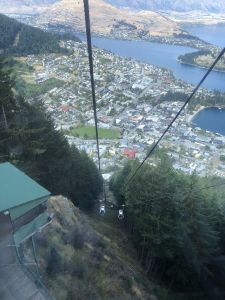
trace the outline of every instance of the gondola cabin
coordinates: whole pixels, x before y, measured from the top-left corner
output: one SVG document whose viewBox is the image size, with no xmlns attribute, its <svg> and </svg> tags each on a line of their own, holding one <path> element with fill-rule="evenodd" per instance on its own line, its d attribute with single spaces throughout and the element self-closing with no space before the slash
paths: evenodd
<svg viewBox="0 0 225 300">
<path fill-rule="evenodd" d="M 16 247 L 19 247 L 22 242 L 31 237 L 51 222 L 51 218 L 47 212 L 47 201 L 51 193 L 24 173 L 11 164 L 7 162 L 0 164 L 0 218 L 8 218 L 8 219 L 12 226 L 12 233 Z"/>
<path fill-rule="evenodd" d="M 123 209 L 119 209 L 118 214 L 118 218 L 119 220 L 123 220 L 124 218 L 124 214 Z"/>
<path fill-rule="evenodd" d="M 105 205 L 100 205 L 100 212 L 99 210 L 100 214 L 101 215 L 103 215 L 101 216 L 105 215 Z"/>
</svg>

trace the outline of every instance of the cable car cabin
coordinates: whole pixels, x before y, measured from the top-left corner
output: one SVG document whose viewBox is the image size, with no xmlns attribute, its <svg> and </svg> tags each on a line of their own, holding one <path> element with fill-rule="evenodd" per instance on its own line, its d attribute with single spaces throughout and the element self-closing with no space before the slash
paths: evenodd
<svg viewBox="0 0 225 300">
<path fill-rule="evenodd" d="M 105 215 L 105 205 L 100 205 L 100 212 L 99 210 L 100 214 L 101 215 L 103 215 L 101 216 Z"/>
<path fill-rule="evenodd" d="M 52 219 L 47 212 L 47 202 L 50 195 L 50 192 L 33 180 L 10 163 L 2 163 L 0 166 L 0 220 L 7 217 L 8 222 L 11 223 L 12 233 L 16 247 L 19 247 L 21 243 L 49 224 Z"/>
<path fill-rule="evenodd" d="M 119 220 L 123 220 L 124 218 L 124 214 L 123 209 L 119 209 L 118 214 L 118 218 Z"/>
</svg>

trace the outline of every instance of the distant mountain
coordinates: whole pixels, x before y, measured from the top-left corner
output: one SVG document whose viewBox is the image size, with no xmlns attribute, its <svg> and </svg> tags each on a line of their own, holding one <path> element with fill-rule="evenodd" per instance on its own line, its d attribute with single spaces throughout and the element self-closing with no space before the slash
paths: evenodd
<svg viewBox="0 0 225 300">
<path fill-rule="evenodd" d="M 169 36 L 178 35 L 184 33 L 177 24 L 155 12 L 148 11 L 144 12 L 135 12 L 128 9 L 119 9 L 116 7 L 109 4 L 102 0 L 90 0 L 90 7 L 92 27 L 93 33 L 101 35 L 112 35 L 123 38 L 130 37 Z M 69 27 L 76 31 L 84 32 L 85 29 L 84 24 L 83 5 L 83 1 L 79 0 L 63 0 L 48 7 L 45 12 L 41 14 L 37 21 L 36 25 L 45 27 L 50 26 L 60 26 Z"/>
<path fill-rule="evenodd" d="M 23 5 L 27 6 L 38 5 L 47 4 L 51 4 L 57 1 L 58 0 L 11 0 L 10 3 L 11 6 L 19 6 Z M 2 5 L 6 5 L 9 4 L 9 1 L 4 0 L 0 0 L 0 4 Z"/>
<path fill-rule="evenodd" d="M 225 1 L 223 0 L 106 0 L 113 5 L 124 7 L 135 8 L 133 9 L 150 10 L 167 10 L 183 12 L 189 11 L 196 10 L 211 12 L 225 12 Z"/>
<path fill-rule="evenodd" d="M 33 13 L 43 11 L 46 7 L 47 6 L 52 4 L 56 2 L 58 0 L 9 0 L 11 1 L 5 0 L 0 0 L 0 12 L 3 13 Z"/>
</svg>

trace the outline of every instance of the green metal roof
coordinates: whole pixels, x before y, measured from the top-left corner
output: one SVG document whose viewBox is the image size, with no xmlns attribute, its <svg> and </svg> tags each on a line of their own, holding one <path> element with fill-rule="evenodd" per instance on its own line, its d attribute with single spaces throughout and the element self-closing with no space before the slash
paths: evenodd
<svg viewBox="0 0 225 300">
<path fill-rule="evenodd" d="M 37 232 L 40 231 L 41 228 L 47 225 L 50 221 L 49 221 L 47 212 L 44 212 L 29 223 L 23 226 L 17 231 L 14 234 L 14 239 L 15 243 L 17 246 L 25 239 L 33 235 Z"/>
<path fill-rule="evenodd" d="M 11 208 L 16 207 L 29 202 L 32 201 L 49 196 L 50 196 L 50 192 L 44 188 L 25 174 L 21 171 L 11 164 L 9 162 L 0 164 L 0 212 L 7 210 Z"/>
</svg>

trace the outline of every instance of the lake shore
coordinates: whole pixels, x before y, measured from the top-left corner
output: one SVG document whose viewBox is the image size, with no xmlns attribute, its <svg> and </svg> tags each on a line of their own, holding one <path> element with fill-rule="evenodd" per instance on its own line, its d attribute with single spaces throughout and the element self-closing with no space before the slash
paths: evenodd
<svg viewBox="0 0 225 300">
<path fill-rule="evenodd" d="M 193 112 L 190 116 L 190 113 L 187 118 L 187 122 L 191 125 L 193 125 L 192 120 L 193 122 L 193 120 L 199 112 L 200 112 L 205 109 L 217 109 L 222 110 L 220 109 L 225 109 L 225 105 L 224 107 L 222 106 L 204 106 L 202 105 L 195 110 Z"/>
<path fill-rule="evenodd" d="M 200 106 L 197 110 L 193 111 L 194 112 L 190 115 L 191 114 L 188 114 L 187 119 L 187 124 L 188 122 L 191 126 L 192 124 L 192 122 L 195 116 L 201 111 L 206 108 L 208 108 L 204 106 Z"/>
<path fill-rule="evenodd" d="M 200 79 L 206 74 L 203 68 L 195 67 L 189 68 L 191 67 L 186 65 L 178 62 L 178 57 L 187 53 L 190 53 L 194 51 L 194 49 L 189 47 L 169 45 L 165 44 L 153 43 L 141 41 L 126 41 L 102 38 L 93 37 L 93 45 L 111 52 L 122 57 L 131 58 L 135 59 L 142 62 L 154 65 L 159 67 L 164 68 L 171 70 L 176 78 L 190 83 L 195 85 L 199 83 Z M 216 89 L 225 92 L 225 88 L 224 84 L 225 78 L 225 72 L 218 72 L 213 70 L 213 71 L 210 75 L 209 79 L 205 81 L 202 87 L 211 90 Z"/>
<path fill-rule="evenodd" d="M 182 60 L 178 59 L 177 60 L 178 62 L 183 65 L 191 66 L 197 68 L 208 70 L 210 68 L 208 67 L 201 66 L 197 64 L 183 62 Z M 225 69 L 223 70 L 216 68 L 215 68 L 212 70 L 217 72 L 224 73 L 225 73 Z"/>
</svg>

